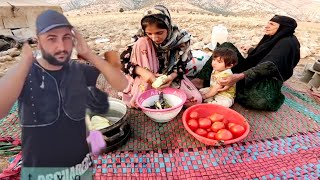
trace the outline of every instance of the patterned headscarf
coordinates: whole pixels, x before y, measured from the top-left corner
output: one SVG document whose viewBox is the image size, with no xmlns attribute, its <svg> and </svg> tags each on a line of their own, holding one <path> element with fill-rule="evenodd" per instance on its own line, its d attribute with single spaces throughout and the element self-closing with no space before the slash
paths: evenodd
<svg viewBox="0 0 320 180">
<path fill-rule="evenodd" d="M 153 17 L 159 20 L 164 22 L 166 24 L 168 31 L 168 35 L 164 42 L 163 43 L 159 45 L 155 44 L 158 53 L 163 54 L 158 58 L 164 58 L 165 61 L 169 62 L 169 67 L 167 67 L 171 69 L 179 60 L 185 62 L 191 59 L 190 44 L 191 35 L 186 31 L 178 28 L 178 27 L 172 24 L 170 13 L 166 7 L 162 5 L 157 5 L 152 8 L 146 11 L 145 10 L 144 16 L 141 20 L 141 24 L 146 17 Z M 173 50 L 178 50 L 175 52 L 171 51 Z M 145 33 L 142 29 L 142 31 L 145 36 Z"/>
</svg>

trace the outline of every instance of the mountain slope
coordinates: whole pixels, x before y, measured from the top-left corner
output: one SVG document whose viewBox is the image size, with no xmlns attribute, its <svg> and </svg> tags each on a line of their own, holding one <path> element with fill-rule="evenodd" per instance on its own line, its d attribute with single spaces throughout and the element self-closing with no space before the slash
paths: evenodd
<svg viewBox="0 0 320 180">
<path fill-rule="evenodd" d="M 92 8 L 97 10 L 112 11 L 117 11 L 121 8 L 128 10 L 132 10 L 139 9 L 157 4 L 163 4 L 168 6 L 168 8 L 178 10 L 185 10 L 192 11 L 194 8 L 197 11 L 205 10 L 216 14 L 240 16 L 254 16 L 263 17 L 267 15 L 278 14 L 291 16 L 301 21 L 305 21 L 320 22 L 320 13 L 318 13 L 318 9 L 320 9 L 320 2 L 309 0 L 235 0 L 161 0 L 107 0 L 109 1 L 103 0 L 45 0 L 48 2 L 61 5 L 64 10 L 66 11 L 83 8 Z"/>
</svg>

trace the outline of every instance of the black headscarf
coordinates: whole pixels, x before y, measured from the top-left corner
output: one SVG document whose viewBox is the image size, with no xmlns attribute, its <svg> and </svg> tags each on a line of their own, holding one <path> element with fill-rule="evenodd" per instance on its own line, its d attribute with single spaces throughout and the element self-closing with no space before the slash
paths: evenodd
<svg viewBox="0 0 320 180">
<path fill-rule="evenodd" d="M 274 63 L 277 67 L 279 74 L 280 78 L 284 81 L 290 78 L 293 72 L 293 68 L 296 66 L 300 59 L 300 44 L 295 35 L 294 36 L 295 29 L 297 25 L 296 21 L 292 18 L 285 16 L 276 15 L 269 20 L 280 24 L 279 28 L 273 36 L 265 35 L 258 44 L 256 48 L 250 53 L 246 59 L 246 61 L 250 64 L 249 67 L 253 67 L 260 63 L 270 61 Z M 284 38 L 288 39 L 280 45 L 282 46 L 275 50 L 275 46 Z"/>
</svg>

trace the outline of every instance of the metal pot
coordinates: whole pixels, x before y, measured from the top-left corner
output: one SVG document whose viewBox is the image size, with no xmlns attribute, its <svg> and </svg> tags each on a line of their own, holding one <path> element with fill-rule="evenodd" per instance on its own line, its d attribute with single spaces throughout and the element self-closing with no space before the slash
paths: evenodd
<svg viewBox="0 0 320 180">
<path fill-rule="evenodd" d="M 109 103 L 109 109 L 107 113 L 108 114 L 100 114 L 98 115 L 104 117 L 107 119 L 111 122 L 111 126 L 101 129 L 100 130 L 103 134 L 107 145 L 105 151 L 106 153 L 114 150 L 126 143 L 131 134 L 131 131 L 130 126 L 127 121 L 127 107 L 124 102 L 118 99 L 109 97 L 108 99 Z"/>
</svg>

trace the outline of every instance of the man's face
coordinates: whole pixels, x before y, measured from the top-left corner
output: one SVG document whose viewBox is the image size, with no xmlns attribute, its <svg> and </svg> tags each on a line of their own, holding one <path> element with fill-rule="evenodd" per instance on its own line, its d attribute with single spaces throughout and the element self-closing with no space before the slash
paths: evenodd
<svg viewBox="0 0 320 180">
<path fill-rule="evenodd" d="M 266 35 L 273 36 L 277 31 L 279 29 L 280 25 L 281 24 L 271 21 L 270 20 L 264 28 L 265 34 Z"/>
<path fill-rule="evenodd" d="M 49 64 L 54 65 L 61 66 L 67 63 L 70 59 L 73 47 L 73 36 L 70 28 L 68 27 L 59 27 L 61 28 L 56 28 L 49 31 L 38 36 L 38 48 L 41 50 L 43 59 L 47 60 Z"/>
</svg>

